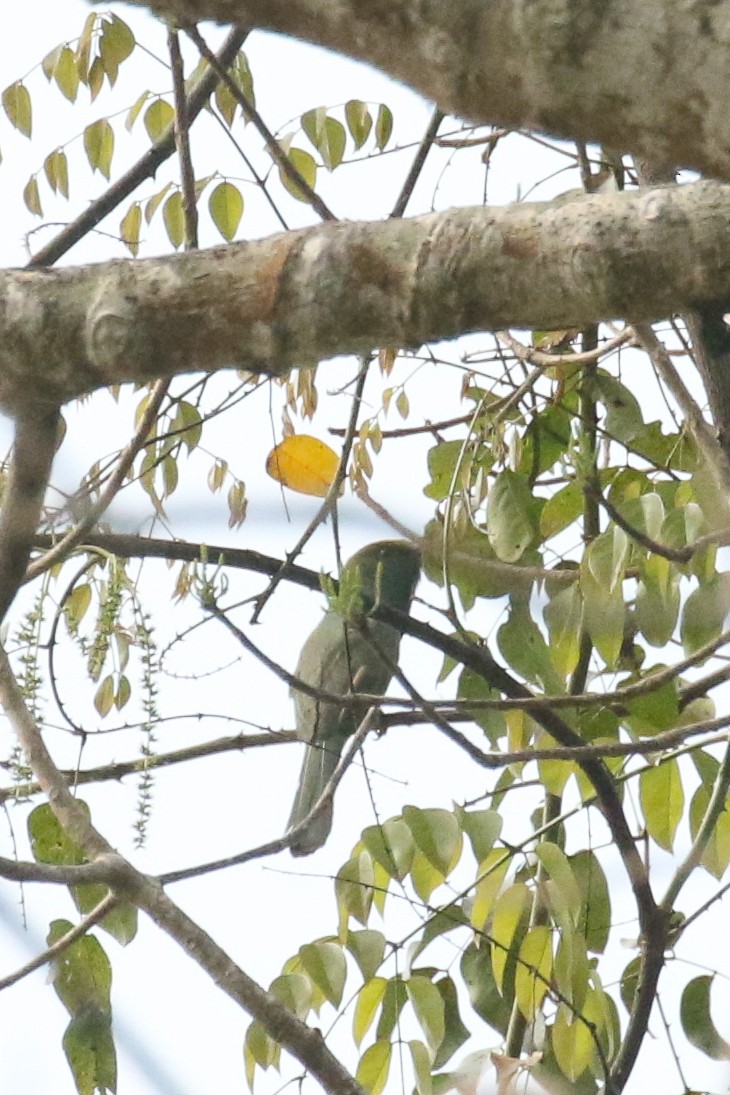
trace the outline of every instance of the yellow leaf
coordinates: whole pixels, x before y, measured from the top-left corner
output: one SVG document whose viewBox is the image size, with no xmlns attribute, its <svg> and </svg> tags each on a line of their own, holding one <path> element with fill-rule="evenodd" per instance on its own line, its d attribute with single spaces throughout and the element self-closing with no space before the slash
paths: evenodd
<svg viewBox="0 0 730 1095">
<path fill-rule="evenodd" d="M 321 497 L 325 496 L 335 477 L 339 464 L 339 456 L 325 443 L 314 437 L 302 434 L 288 436 L 270 452 L 266 464 L 266 471 L 273 479 L 296 492 Z"/>
</svg>

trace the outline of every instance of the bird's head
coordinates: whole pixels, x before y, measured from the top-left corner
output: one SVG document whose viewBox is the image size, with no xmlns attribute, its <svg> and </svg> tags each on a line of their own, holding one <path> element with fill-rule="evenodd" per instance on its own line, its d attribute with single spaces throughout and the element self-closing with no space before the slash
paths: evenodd
<svg viewBox="0 0 730 1095">
<path fill-rule="evenodd" d="M 343 568 L 340 580 L 341 585 L 350 584 L 358 587 L 367 611 L 378 603 L 403 612 L 408 612 L 420 575 L 421 558 L 419 549 L 406 541 L 379 541 L 366 546 L 349 559 Z"/>
</svg>

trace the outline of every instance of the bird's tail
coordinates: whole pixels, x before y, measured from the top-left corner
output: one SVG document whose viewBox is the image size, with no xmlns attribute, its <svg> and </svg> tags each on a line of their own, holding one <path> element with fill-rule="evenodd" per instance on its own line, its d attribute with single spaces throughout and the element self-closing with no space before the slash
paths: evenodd
<svg viewBox="0 0 730 1095">
<path fill-rule="evenodd" d="M 307 745 L 296 796 L 287 828 L 289 830 L 300 824 L 311 811 L 322 794 L 337 766 L 345 740 L 336 738 L 317 745 Z M 331 830 L 333 809 L 331 800 L 314 819 L 312 819 L 294 840 L 290 847 L 291 853 L 296 856 L 304 856 L 312 853 L 324 844 Z"/>
</svg>

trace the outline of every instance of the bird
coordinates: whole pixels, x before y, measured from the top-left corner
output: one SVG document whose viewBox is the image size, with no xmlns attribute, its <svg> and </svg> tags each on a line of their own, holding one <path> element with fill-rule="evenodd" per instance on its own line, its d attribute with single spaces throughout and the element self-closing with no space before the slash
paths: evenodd
<svg viewBox="0 0 730 1095">
<path fill-rule="evenodd" d="M 420 575 L 420 551 L 407 541 L 388 540 L 372 543 L 361 549 L 343 565 L 340 577 L 340 598 L 349 598 L 346 606 L 330 607 L 304 643 L 296 670 L 296 677 L 309 686 L 327 693 L 346 696 L 354 692 L 384 696 L 398 659 L 401 633 L 397 628 L 366 616 L 373 608 L 381 605 L 408 613 Z M 357 731 L 366 711 L 316 698 L 292 687 L 295 708 L 297 737 L 306 743 L 306 751 L 287 831 L 301 824 L 318 801 L 336 768 L 346 740 Z M 332 806 L 331 802 L 291 840 L 290 849 L 294 856 L 309 855 L 325 844 L 332 827 Z"/>
</svg>

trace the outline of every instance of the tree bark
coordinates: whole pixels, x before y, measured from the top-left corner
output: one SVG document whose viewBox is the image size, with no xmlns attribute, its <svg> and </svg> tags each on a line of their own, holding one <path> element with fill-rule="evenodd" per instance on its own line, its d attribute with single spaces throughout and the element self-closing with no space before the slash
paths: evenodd
<svg viewBox="0 0 730 1095">
<path fill-rule="evenodd" d="M 730 66 L 730 4 L 716 0 L 700 0 L 681 4 L 674 0 L 455 0 L 440 4 L 421 0 L 206 0 L 130 0 L 183 24 L 211 19 L 285 33 L 372 64 L 436 102 L 441 109 L 474 121 L 537 130 L 560 137 L 589 141 L 690 167 L 717 177 L 730 178 L 730 88 L 726 77 Z"/>
<path fill-rule="evenodd" d="M 61 404 L 109 385 L 146 382 L 182 373 L 235 367 L 259 374 L 275 374 L 337 355 L 369 352 L 373 346 L 418 347 L 425 342 L 501 328 L 559 329 L 584 326 L 617 317 L 645 323 L 730 298 L 730 186 L 706 182 L 637 192 L 592 195 L 563 205 L 528 203 L 498 208 L 464 208 L 402 221 L 328 224 L 255 241 L 155 259 L 122 261 L 58 270 L 0 271 L 0 406 L 14 414 L 32 397 L 46 404 Z"/>
</svg>

